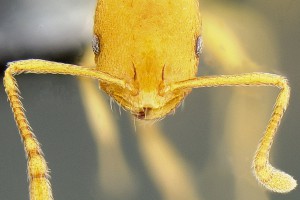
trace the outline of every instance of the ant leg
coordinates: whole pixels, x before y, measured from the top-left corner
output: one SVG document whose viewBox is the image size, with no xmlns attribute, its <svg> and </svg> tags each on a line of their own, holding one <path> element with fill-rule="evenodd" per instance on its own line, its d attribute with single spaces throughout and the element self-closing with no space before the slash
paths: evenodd
<svg viewBox="0 0 300 200">
<path fill-rule="evenodd" d="M 189 169 L 188 165 L 177 150 L 171 143 L 165 135 L 160 129 L 159 125 L 157 125 L 158 122 L 154 124 L 148 122 L 137 120 L 137 129 L 136 134 L 137 136 L 139 149 L 150 177 L 155 185 L 158 189 L 163 199 L 181 200 L 183 199 L 194 200 L 198 200 L 203 199 L 200 193 L 197 188 Z"/>
<path fill-rule="evenodd" d="M 24 110 L 20 97 L 20 93 L 14 75 L 22 73 L 61 74 L 87 77 L 96 79 L 113 84 L 119 85 L 121 87 L 125 87 L 125 82 L 104 73 L 91 69 L 71 65 L 39 60 L 23 60 L 25 61 L 10 62 L 5 72 L 4 81 L 5 90 L 8 96 L 15 120 L 19 130 L 24 145 L 25 151 L 28 161 L 28 173 L 30 197 L 31 200 L 53 200 L 51 186 L 49 180 L 49 170 L 38 141 L 31 129 L 26 116 Z"/>
<path fill-rule="evenodd" d="M 290 93 L 290 89 L 287 81 L 284 77 L 277 75 L 265 73 L 247 73 L 249 74 L 231 75 L 209 76 L 196 78 L 172 84 L 166 87 L 165 92 L 181 89 L 207 87 L 230 86 L 274 86 L 279 88 L 280 92 L 276 101 L 271 118 L 267 127 L 265 133 L 260 142 L 254 157 L 253 165 L 254 173 L 258 181 L 268 189 L 276 192 L 283 193 L 289 192 L 295 188 L 297 184 L 293 177 L 273 167 L 269 162 L 269 155 L 271 146 L 278 127 L 288 104 Z"/>
</svg>

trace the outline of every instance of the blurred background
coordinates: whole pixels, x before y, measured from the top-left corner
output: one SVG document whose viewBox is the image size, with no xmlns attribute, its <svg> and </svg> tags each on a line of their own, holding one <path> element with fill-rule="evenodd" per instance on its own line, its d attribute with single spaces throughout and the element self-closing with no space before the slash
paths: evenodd
<svg viewBox="0 0 300 200">
<path fill-rule="evenodd" d="M 118 105 L 112 105 L 112 110 L 98 119 L 100 124 L 107 119 L 111 119 L 114 134 L 106 137 L 97 135 L 97 128 L 89 113 L 89 108 L 83 104 L 91 103 L 85 99 L 89 94 L 84 93 L 85 83 L 73 77 L 66 76 L 25 74 L 17 77 L 28 119 L 40 143 L 51 171 L 51 181 L 55 199 L 89 200 L 98 199 L 137 199 L 150 200 L 157 199 L 242 200 L 255 199 L 260 200 L 299 199 L 300 195 L 299 187 L 287 194 L 278 194 L 267 191 L 257 183 L 252 173 L 251 164 L 255 150 L 269 119 L 278 90 L 267 88 L 219 88 L 195 89 L 186 99 L 183 107 L 177 109 L 176 114 L 166 118 L 154 129 L 145 130 L 138 126 L 136 131 L 129 115 L 124 110 L 120 116 Z M 295 0 L 280 1 L 276 0 L 202 0 L 201 7 L 204 28 L 204 53 L 199 68 L 199 75 L 220 74 L 235 74 L 245 72 L 261 71 L 285 75 L 289 80 L 292 90 L 290 104 L 282 122 L 271 153 L 271 163 L 280 169 L 292 175 L 296 180 L 300 180 L 300 159 L 298 155 L 300 137 L 298 133 L 300 110 L 299 102 L 300 70 L 298 66 L 300 43 L 300 2 Z M 22 59 L 37 58 L 75 64 L 79 62 L 85 53 L 85 49 L 91 45 L 93 14 L 96 2 L 84 0 L 0 0 L 0 68 L 3 74 L 7 62 Z M 28 199 L 28 187 L 24 151 L 3 86 L 0 87 L 0 200 Z M 103 95 L 104 103 L 101 113 L 109 106 L 109 97 Z"/>
</svg>

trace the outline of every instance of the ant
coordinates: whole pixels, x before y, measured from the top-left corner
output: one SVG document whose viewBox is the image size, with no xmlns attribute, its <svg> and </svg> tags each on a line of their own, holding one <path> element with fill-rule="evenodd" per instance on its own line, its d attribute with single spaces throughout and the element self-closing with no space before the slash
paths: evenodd
<svg viewBox="0 0 300 200">
<path fill-rule="evenodd" d="M 276 192 L 285 193 L 294 189 L 297 183 L 291 176 L 271 166 L 269 162 L 269 152 L 278 127 L 288 104 L 290 93 L 290 88 L 285 77 L 278 75 L 266 73 L 251 73 L 235 75 L 206 76 L 196 77 L 197 69 L 202 49 L 201 20 L 198 1 L 194 0 L 185 1 L 181 0 L 173 1 L 168 0 L 160 1 L 143 0 L 139 1 L 127 0 L 122 1 L 106 0 L 98 0 L 95 15 L 93 45 L 95 57 L 96 68 L 86 68 L 73 65 L 33 59 L 17 61 L 8 63 L 4 78 L 4 84 L 25 149 L 28 161 L 28 174 L 30 186 L 30 199 L 47 200 L 53 199 L 49 178 L 49 171 L 40 146 L 27 120 L 20 97 L 20 93 L 14 76 L 22 73 L 51 74 L 59 74 L 85 77 L 98 80 L 101 88 L 124 108 L 130 112 L 137 118 L 143 120 L 152 120 L 162 118 L 177 108 L 186 96 L 195 88 L 227 86 L 272 86 L 280 89 L 271 118 L 255 154 L 253 164 L 254 173 L 258 181 L 268 189 Z"/>
</svg>

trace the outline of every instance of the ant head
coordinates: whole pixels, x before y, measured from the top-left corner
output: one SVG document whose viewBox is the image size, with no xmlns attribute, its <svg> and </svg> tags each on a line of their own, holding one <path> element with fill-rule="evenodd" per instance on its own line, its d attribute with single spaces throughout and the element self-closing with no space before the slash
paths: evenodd
<svg viewBox="0 0 300 200">
<path fill-rule="evenodd" d="M 131 112 L 138 118 L 143 119 L 153 119 L 163 117 L 177 107 L 185 96 L 188 94 L 188 90 L 172 92 L 162 93 L 163 85 L 167 85 L 189 79 L 194 78 L 197 72 L 202 40 L 200 39 L 201 31 L 201 24 L 198 1 L 150 1 L 146 0 L 134 1 L 129 0 L 121 1 L 107 1 L 103 0 L 98 2 L 95 17 L 93 48 L 95 55 L 95 60 L 98 70 L 120 79 L 132 86 L 133 90 L 121 88 L 115 85 L 101 84 L 102 89 L 115 99 L 118 103 Z"/>
</svg>

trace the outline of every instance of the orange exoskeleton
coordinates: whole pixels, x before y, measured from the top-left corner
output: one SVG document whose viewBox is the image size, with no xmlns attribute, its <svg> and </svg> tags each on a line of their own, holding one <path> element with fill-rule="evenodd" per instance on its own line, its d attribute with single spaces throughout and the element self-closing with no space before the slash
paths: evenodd
<svg viewBox="0 0 300 200">
<path fill-rule="evenodd" d="M 124 108 L 140 119 L 148 120 L 162 118 L 175 109 L 193 88 L 225 86 L 274 86 L 280 88 L 280 93 L 276 101 L 273 113 L 264 135 L 258 147 L 253 164 L 254 172 L 259 182 L 269 189 L 278 192 L 288 192 L 296 187 L 296 181 L 290 176 L 276 169 L 269 164 L 269 153 L 273 139 L 289 100 L 290 90 L 287 80 L 282 76 L 264 73 L 255 73 L 232 75 L 196 77 L 198 63 L 202 47 L 201 22 L 198 0 L 125 0 L 121 1 L 109 0 L 98 0 L 95 16 L 93 47 L 95 58 L 96 68 L 88 68 L 72 65 L 39 60 L 24 60 L 9 63 L 4 78 L 4 85 L 25 147 L 25 151 L 28 158 L 28 173 L 30 185 L 30 200 L 53 200 L 50 184 L 48 180 L 48 168 L 39 144 L 30 128 L 20 99 L 18 87 L 14 76 L 21 73 L 54 74 L 60 74 L 87 77 L 99 80 L 101 88 Z"/>
<path fill-rule="evenodd" d="M 124 90 L 116 85 L 109 84 L 102 82 L 100 86 L 120 104 L 140 119 L 153 119 L 163 117 L 176 107 L 191 90 L 190 88 L 167 92 L 164 91 L 165 85 L 172 83 L 190 79 L 196 75 L 199 58 L 199 52 L 197 52 L 197 45 L 199 50 L 201 31 L 201 23 L 198 2 L 193 0 L 185 1 L 143 1 L 125 1 L 121 3 L 112 1 L 99 1 L 97 7 L 95 18 L 94 37 L 98 38 L 93 46 L 98 46 L 101 52 L 95 51 L 96 56 L 95 59 L 97 65 L 97 69 L 124 80 L 131 86 L 132 90 Z"/>
</svg>

